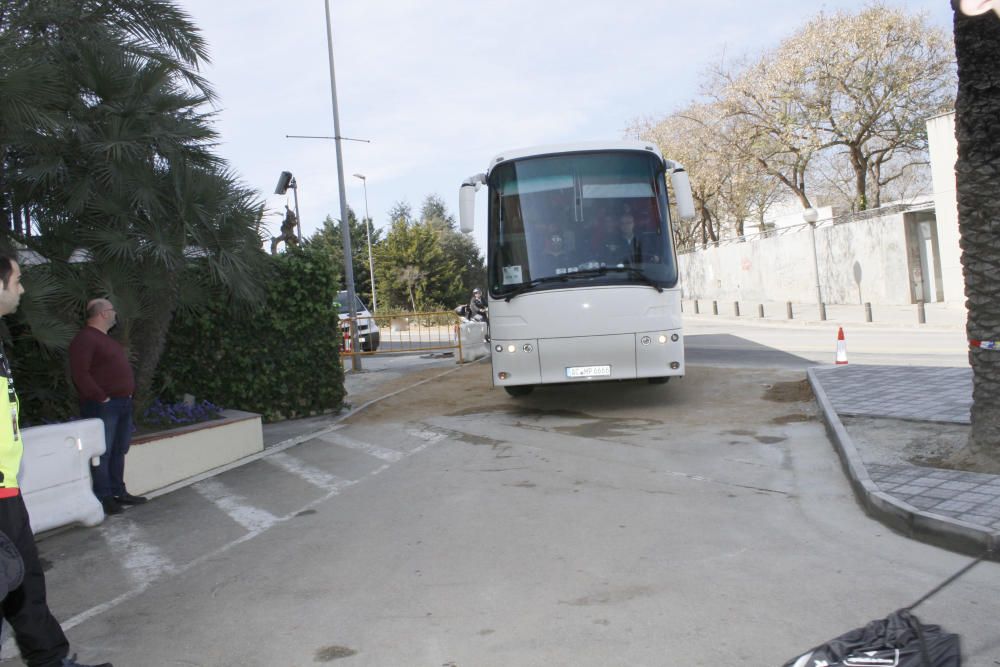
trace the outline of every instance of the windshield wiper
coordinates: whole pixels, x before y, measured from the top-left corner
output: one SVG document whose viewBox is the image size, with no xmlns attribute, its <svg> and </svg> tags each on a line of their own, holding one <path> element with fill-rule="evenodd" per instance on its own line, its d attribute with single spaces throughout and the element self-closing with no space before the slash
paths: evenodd
<svg viewBox="0 0 1000 667">
<path fill-rule="evenodd" d="M 560 274 L 560 275 L 540 277 L 521 284 L 517 287 L 511 290 L 504 295 L 505 302 L 509 302 L 513 298 L 522 294 L 540 285 L 551 282 L 566 282 L 571 277 L 577 274 Z"/>
<path fill-rule="evenodd" d="M 632 266 L 606 266 L 595 269 L 591 269 L 575 272 L 569 275 L 572 277 L 587 277 L 605 275 L 608 273 L 626 273 L 631 277 L 637 278 L 642 282 L 654 288 L 662 294 L 664 288 L 651 278 L 642 270 Z"/>
</svg>

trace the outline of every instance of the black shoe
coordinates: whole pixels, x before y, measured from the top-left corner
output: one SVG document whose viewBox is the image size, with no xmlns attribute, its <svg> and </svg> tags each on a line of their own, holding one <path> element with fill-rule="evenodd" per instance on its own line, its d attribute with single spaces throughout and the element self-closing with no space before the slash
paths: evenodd
<svg viewBox="0 0 1000 667">
<path fill-rule="evenodd" d="M 114 498 L 119 504 L 126 505 L 137 505 L 146 503 L 148 500 L 146 497 L 136 496 L 127 492 Z"/>
<path fill-rule="evenodd" d="M 101 500 L 101 502 L 105 515 L 114 515 L 122 513 L 125 509 L 113 498 L 109 497 Z M 65 663 L 71 666 L 75 663 Z"/>
<path fill-rule="evenodd" d="M 68 657 L 63 659 L 61 663 L 61 667 L 113 667 L 112 663 L 101 663 L 97 665 L 85 665 L 76 661 L 76 654 L 72 658 Z"/>
</svg>

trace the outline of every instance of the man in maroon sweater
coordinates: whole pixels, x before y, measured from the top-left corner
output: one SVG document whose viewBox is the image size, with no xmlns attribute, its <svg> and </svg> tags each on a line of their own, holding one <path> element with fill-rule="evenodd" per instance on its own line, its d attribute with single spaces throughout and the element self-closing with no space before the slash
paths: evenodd
<svg viewBox="0 0 1000 667">
<path fill-rule="evenodd" d="M 106 514 L 119 514 L 123 509 L 122 504 L 140 504 L 146 502 L 146 498 L 132 495 L 127 492 L 123 478 L 125 459 L 130 444 L 132 425 L 132 395 L 134 391 L 134 375 L 123 346 L 106 333 L 116 324 L 116 312 L 111 302 L 105 299 L 92 299 L 87 306 L 87 322 L 70 344 L 69 355 L 72 378 L 79 396 L 82 418 L 99 418 L 104 422 L 106 449 L 97 466 L 91 468 L 94 493 L 101 502 Z"/>
</svg>

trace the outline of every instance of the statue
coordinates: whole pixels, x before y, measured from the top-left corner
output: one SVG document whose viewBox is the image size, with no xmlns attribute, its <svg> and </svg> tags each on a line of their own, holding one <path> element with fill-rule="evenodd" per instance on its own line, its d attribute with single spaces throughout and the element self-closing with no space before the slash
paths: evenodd
<svg viewBox="0 0 1000 667">
<path fill-rule="evenodd" d="M 297 218 L 293 211 L 286 205 L 286 213 L 280 229 L 280 235 L 271 239 L 271 251 L 272 255 L 277 254 L 277 248 L 280 243 L 284 242 L 286 247 L 298 245 L 298 238 L 296 234 L 296 226 L 299 224 Z"/>
</svg>

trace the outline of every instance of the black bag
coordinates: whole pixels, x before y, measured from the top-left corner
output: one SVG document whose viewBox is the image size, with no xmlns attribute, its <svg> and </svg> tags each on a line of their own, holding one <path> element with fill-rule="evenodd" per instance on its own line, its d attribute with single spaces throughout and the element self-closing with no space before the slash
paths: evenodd
<svg viewBox="0 0 1000 667">
<path fill-rule="evenodd" d="M 924 625 L 909 611 L 901 609 L 883 619 L 870 622 L 865 626 L 846 633 L 784 664 L 783 667 L 959 667 L 961 663 L 959 635 L 945 632 L 938 625 Z"/>
</svg>

